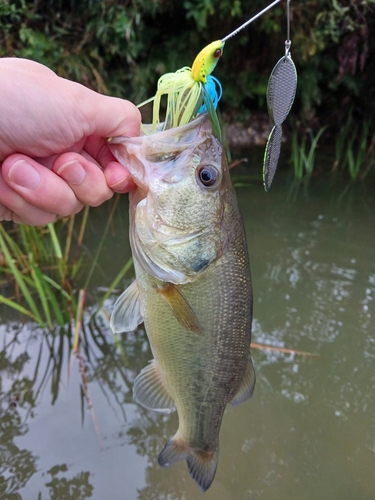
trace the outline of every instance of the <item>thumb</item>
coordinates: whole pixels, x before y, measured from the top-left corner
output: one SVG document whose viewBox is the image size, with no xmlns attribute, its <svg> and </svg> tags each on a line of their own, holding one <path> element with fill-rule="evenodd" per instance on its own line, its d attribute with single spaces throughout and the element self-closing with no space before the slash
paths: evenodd
<svg viewBox="0 0 375 500">
<path fill-rule="evenodd" d="M 138 136 L 140 132 L 141 114 L 137 107 L 129 101 L 123 99 L 107 96 L 97 93 L 78 84 L 79 89 L 77 99 L 81 104 L 77 109 L 82 115 L 79 117 L 85 136 L 89 136 L 93 135 L 101 137 L 130 136 Z"/>
</svg>

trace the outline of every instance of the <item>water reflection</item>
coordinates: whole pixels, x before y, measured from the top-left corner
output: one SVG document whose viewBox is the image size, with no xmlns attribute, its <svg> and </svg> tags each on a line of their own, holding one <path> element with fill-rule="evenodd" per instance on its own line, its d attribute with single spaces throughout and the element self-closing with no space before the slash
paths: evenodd
<svg viewBox="0 0 375 500">
<path fill-rule="evenodd" d="M 64 360 L 63 346 L 65 339 L 58 333 L 51 335 L 36 329 L 34 325 L 24 325 L 11 322 L 1 328 L 1 335 L 4 347 L 0 353 L 0 369 L 1 375 L 0 398 L 1 403 L 0 410 L 0 499 L 12 499 L 31 498 L 17 493 L 28 487 L 27 483 L 38 470 L 38 457 L 32 451 L 19 446 L 20 438 L 29 432 L 29 422 L 36 418 L 47 381 L 49 382 L 51 395 L 49 403 L 54 404 L 57 399 L 62 381 L 61 366 Z M 92 497 L 93 486 L 90 482 L 90 473 L 84 470 L 71 478 L 67 477 L 68 468 L 66 464 L 53 466 L 47 473 L 51 476 L 45 484 L 51 500 L 66 498 L 84 499 Z"/>
<path fill-rule="evenodd" d="M 49 482 L 45 483 L 45 485 L 48 489 L 49 497 L 52 500 L 59 500 L 67 498 L 73 498 L 77 500 L 84 500 L 92 497 L 93 491 L 93 486 L 89 483 L 90 473 L 88 472 L 81 472 L 71 479 L 68 479 L 64 477 L 59 477 L 59 475 L 68 471 L 67 464 L 62 464 L 64 465 L 54 467 L 47 472 L 51 477 Z"/>
<path fill-rule="evenodd" d="M 211 489 L 203 496 L 208 499 L 276 500 L 328 498 L 332 500 L 375 498 L 375 369 L 374 301 L 375 297 L 375 236 L 373 216 L 375 201 L 372 195 L 353 195 L 354 205 L 337 207 L 326 190 L 312 186 L 308 201 L 297 198 L 296 203 L 287 203 L 287 190 L 279 183 L 280 175 L 268 195 L 257 185 L 238 190 L 248 236 L 255 296 L 253 340 L 258 343 L 317 353 L 318 358 L 270 350 L 253 350 L 258 380 L 254 398 L 240 406 L 226 411 L 221 432 L 221 454 L 217 475 Z M 121 337 L 118 346 L 114 343 L 105 312 L 92 324 L 84 326 L 81 347 L 82 364 L 70 356 L 72 340 L 68 330 L 46 333 L 29 323 L 21 323 L 18 317 L 2 308 L 0 364 L 0 499 L 37 499 L 152 500 L 197 499 L 202 495 L 190 478 L 185 463 L 179 463 L 169 469 L 160 469 L 156 460 L 165 443 L 177 428 L 177 415 L 163 416 L 133 404 L 131 389 L 134 379 L 151 357 L 144 329 Z M 100 286 L 107 286 L 127 256 L 123 244 L 115 246 L 110 240 L 102 265 L 107 271 L 107 284 L 101 272 L 90 295 L 93 302 L 100 296 Z M 122 213 L 115 229 L 119 235 L 124 218 Z M 107 256 L 114 247 L 113 269 Z M 104 309 L 109 312 L 114 300 L 108 300 Z M 82 370 L 87 380 L 87 388 L 83 382 Z"/>
<path fill-rule="evenodd" d="M 0 384 L 0 498 L 16 498 L 15 493 L 25 486 L 30 477 L 36 472 L 36 458 L 32 452 L 16 444 L 16 438 L 24 435 L 28 430 L 28 426 L 24 421 L 21 414 L 35 407 L 35 402 L 29 390 L 32 383 L 28 378 L 22 375 L 25 365 L 30 360 L 26 352 L 13 355 L 3 336 L 3 343 L 5 347 L 0 354 L 0 371 L 1 375 Z M 17 330 L 8 326 L 8 331 L 17 338 Z"/>
</svg>

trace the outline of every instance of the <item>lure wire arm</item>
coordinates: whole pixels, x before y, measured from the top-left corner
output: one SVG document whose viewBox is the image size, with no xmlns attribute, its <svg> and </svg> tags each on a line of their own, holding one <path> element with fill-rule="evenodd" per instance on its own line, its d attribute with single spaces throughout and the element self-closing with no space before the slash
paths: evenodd
<svg viewBox="0 0 375 500">
<path fill-rule="evenodd" d="M 247 26 L 266 12 L 282 0 L 276 0 L 273 2 L 257 14 L 243 24 L 238 28 L 226 36 L 220 41 L 225 42 L 230 38 L 234 36 L 240 31 Z M 291 0 L 288 0 L 288 7 L 289 5 L 289 1 Z"/>
</svg>

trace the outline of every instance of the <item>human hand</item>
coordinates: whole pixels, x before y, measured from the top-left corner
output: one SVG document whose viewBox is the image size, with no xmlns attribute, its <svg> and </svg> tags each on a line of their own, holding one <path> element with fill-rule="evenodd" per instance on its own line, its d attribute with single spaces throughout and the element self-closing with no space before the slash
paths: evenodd
<svg viewBox="0 0 375 500">
<path fill-rule="evenodd" d="M 13 58 L 0 59 L 0 165 L 0 219 L 33 225 L 43 225 L 55 220 L 57 216 L 66 216 L 79 212 L 85 203 L 95 207 L 111 197 L 114 192 L 126 193 L 134 186 L 128 171 L 115 160 L 108 147 L 106 138 L 114 136 L 135 136 L 139 134 L 140 124 L 140 113 L 132 103 L 121 99 L 101 95 L 79 84 L 59 77 L 47 67 L 29 60 Z"/>
</svg>

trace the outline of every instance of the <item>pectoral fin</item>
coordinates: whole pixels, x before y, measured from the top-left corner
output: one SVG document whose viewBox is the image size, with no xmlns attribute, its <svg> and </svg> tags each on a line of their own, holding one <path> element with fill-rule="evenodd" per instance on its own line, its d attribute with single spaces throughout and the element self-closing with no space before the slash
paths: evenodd
<svg viewBox="0 0 375 500">
<path fill-rule="evenodd" d="M 170 413 L 176 410 L 175 404 L 168 392 L 156 363 L 153 359 L 139 374 L 134 381 L 133 394 L 134 400 L 146 408 L 156 411 L 167 413 Z"/>
<path fill-rule="evenodd" d="M 230 402 L 231 405 L 234 406 L 241 403 L 245 401 L 251 397 L 253 393 L 256 379 L 255 372 L 251 357 L 250 356 L 243 379 L 243 380 L 236 395 Z"/>
<path fill-rule="evenodd" d="M 136 330 L 139 324 L 143 322 L 143 316 L 140 308 L 139 289 L 136 279 L 120 296 L 115 303 L 110 322 L 110 326 L 114 333 L 128 332 Z"/>
<path fill-rule="evenodd" d="M 171 283 L 165 283 L 164 287 L 157 287 L 157 291 L 166 301 L 171 308 L 176 318 L 181 325 L 187 329 L 197 334 L 201 334 L 201 330 L 199 322 L 194 312 L 180 291 Z"/>
</svg>

